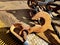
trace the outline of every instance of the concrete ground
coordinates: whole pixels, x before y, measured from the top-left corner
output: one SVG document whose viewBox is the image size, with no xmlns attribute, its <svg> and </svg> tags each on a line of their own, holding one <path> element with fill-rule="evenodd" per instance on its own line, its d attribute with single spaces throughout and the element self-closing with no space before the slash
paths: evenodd
<svg viewBox="0 0 60 45">
<path fill-rule="evenodd" d="M 14 40 L 16 39 L 14 39 L 8 34 L 6 34 L 6 32 L 8 29 L 6 28 L 9 28 L 12 24 L 17 22 L 22 21 L 30 25 L 35 24 L 30 20 L 29 19 L 29 8 L 26 3 L 26 1 L 18 1 L 12 0 L 14 1 L 8 0 L 4 0 L 0 1 L 0 44 L 2 45 L 6 44 L 7 45 L 14 45 L 15 42 L 15 45 L 21 45 L 19 44 Z M 56 45 L 60 44 L 60 39 L 56 36 L 54 39 L 53 35 L 54 37 L 54 34 L 52 34 L 53 36 L 48 35 L 50 33 L 45 32 L 48 34 L 46 35 L 48 36 L 44 35 L 43 33 L 40 33 L 41 37 L 45 37 L 43 38 L 45 39 L 50 41 L 47 42 L 58 44 Z M 56 25 L 56 27 L 58 30 L 59 32 L 60 30 L 60 20 L 53 20 L 53 21 Z M 46 38 L 46 37 L 48 38 L 46 39 Z M 59 3 L 60 3 L 60 2 L 59 1 Z M 28 12 L 28 13 L 27 14 L 27 12 Z M 56 16 L 56 15 L 55 14 L 55 16 Z M 4 38 L 5 38 L 5 39 L 4 40 Z M 57 40 L 56 41 L 56 39 L 57 39 Z M 53 42 L 53 41 L 54 41 L 55 42 Z"/>
</svg>

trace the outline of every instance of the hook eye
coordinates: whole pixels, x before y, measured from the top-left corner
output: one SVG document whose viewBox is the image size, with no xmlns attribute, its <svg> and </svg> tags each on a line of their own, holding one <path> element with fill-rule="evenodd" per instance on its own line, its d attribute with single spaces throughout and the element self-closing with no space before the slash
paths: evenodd
<svg viewBox="0 0 60 45">
<path fill-rule="evenodd" d="M 45 19 L 42 17 L 41 16 L 38 20 L 38 24 L 42 25 L 42 27 L 45 23 Z"/>
</svg>

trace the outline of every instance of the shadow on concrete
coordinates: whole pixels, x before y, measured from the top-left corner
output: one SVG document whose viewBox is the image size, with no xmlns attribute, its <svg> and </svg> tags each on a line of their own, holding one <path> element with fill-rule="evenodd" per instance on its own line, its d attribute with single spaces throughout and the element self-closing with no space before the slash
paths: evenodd
<svg viewBox="0 0 60 45">
<path fill-rule="evenodd" d="M 58 42 L 51 34 L 51 33 L 55 34 L 55 32 L 50 30 L 45 31 L 44 33 L 47 38 L 51 43 L 53 45 L 60 45 L 60 43 L 58 43 Z"/>
<path fill-rule="evenodd" d="M 12 10 L 6 12 L 13 14 L 13 16 L 14 16 L 19 20 L 24 22 L 25 23 L 29 24 L 30 25 L 34 25 L 29 22 L 34 22 L 29 19 L 31 19 L 30 16 L 29 11 L 31 10 L 27 9 L 21 9 L 19 10 L 14 10 L 10 11 Z"/>
</svg>

